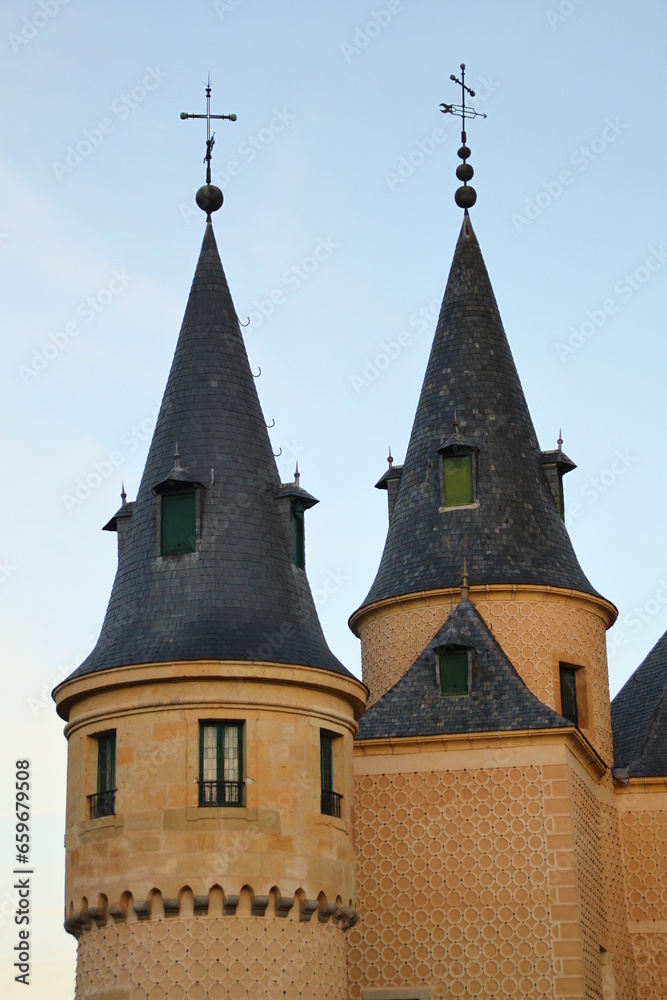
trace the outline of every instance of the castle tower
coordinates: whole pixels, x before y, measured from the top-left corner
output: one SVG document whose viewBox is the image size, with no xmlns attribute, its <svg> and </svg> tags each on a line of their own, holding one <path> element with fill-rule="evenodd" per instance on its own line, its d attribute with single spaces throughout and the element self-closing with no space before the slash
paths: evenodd
<svg viewBox="0 0 667 1000">
<path fill-rule="evenodd" d="M 162 1000 L 317 996 L 340 1000 L 348 996 L 344 932 L 355 920 L 355 876 L 351 829 L 352 745 L 366 690 L 331 653 L 322 634 L 305 572 L 304 512 L 317 501 L 297 481 L 282 487 L 209 216 L 222 202 L 221 192 L 207 184 L 196 199 L 208 214 L 203 242 L 170 373 L 136 501 L 122 506 L 106 527 L 119 533 L 119 565 L 99 640 L 86 661 L 53 692 L 69 744 L 66 835 L 66 928 L 78 938 L 77 1000 Z"/>
<path fill-rule="evenodd" d="M 393 468 L 376 485 L 390 490 L 390 525 L 378 572 L 366 598 L 349 623 L 362 642 L 363 677 L 370 691 L 370 706 L 360 724 L 355 761 L 360 924 L 349 934 L 352 999 L 386 996 L 461 997 L 634 997 L 634 967 L 627 929 L 618 825 L 613 799 L 613 754 L 604 631 L 614 622 L 617 610 L 592 587 L 579 565 L 563 521 L 562 476 L 574 466 L 561 449 L 541 452 L 468 209 L 476 202 L 464 130 L 456 201 L 465 210 L 404 464 Z"/>
</svg>

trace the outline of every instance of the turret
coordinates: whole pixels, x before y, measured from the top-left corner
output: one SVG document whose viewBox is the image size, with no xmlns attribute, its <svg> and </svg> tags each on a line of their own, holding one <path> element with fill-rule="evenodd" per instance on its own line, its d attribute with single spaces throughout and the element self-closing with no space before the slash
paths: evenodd
<svg viewBox="0 0 667 1000">
<path fill-rule="evenodd" d="M 204 996 L 205 981 L 226 992 L 239 983 L 251 995 L 269 980 L 309 987 L 312 967 L 319 967 L 336 990 L 345 977 L 343 931 L 356 920 L 354 862 L 351 830 L 352 742 L 366 697 L 365 689 L 331 652 L 322 633 L 305 571 L 302 513 L 317 501 L 297 483 L 282 486 L 214 235 L 210 216 L 222 203 L 222 194 L 208 182 L 196 197 L 208 215 L 203 242 L 172 365 L 136 501 L 123 506 L 105 527 L 119 532 L 119 564 L 100 636 L 88 658 L 53 692 L 68 741 L 66 928 L 79 938 L 77 998 L 124 993 L 127 983 L 179 982 L 188 996 Z M 292 522 L 298 514 L 299 532 L 296 543 Z"/>
</svg>

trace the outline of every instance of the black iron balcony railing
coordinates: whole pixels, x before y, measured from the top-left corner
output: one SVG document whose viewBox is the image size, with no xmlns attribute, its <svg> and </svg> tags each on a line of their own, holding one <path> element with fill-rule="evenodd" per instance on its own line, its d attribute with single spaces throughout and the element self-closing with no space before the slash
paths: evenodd
<svg viewBox="0 0 667 1000">
<path fill-rule="evenodd" d="M 117 789 L 112 789 L 87 796 L 90 809 L 90 818 L 95 819 L 103 817 L 115 815 L 115 797 Z"/>
<path fill-rule="evenodd" d="M 243 806 L 244 796 L 244 781 L 199 781 L 199 806 Z"/>
<path fill-rule="evenodd" d="M 330 790 L 322 789 L 321 794 L 321 813 L 327 815 L 339 818 L 341 817 L 341 805 L 343 796 Z"/>
</svg>

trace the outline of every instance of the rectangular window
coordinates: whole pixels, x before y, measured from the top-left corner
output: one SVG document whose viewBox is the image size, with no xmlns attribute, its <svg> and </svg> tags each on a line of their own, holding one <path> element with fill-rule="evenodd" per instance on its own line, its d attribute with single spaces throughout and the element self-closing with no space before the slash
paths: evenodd
<svg viewBox="0 0 667 1000">
<path fill-rule="evenodd" d="M 460 696 L 469 694 L 470 654 L 469 649 L 454 649 L 441 652 L 438 655 L 439 674 L 441 693 L 446 696 Z"/>
<path fill-rule="evenodd" d="M 321 814 L 341 818 L 341 809 L 342 795 L 334 792 L 334 741 L 338 738 L 330 733 L 321 730 L 320 735 L 321 794 Z"/>
<path fill-rule="evenodd" d="M 564 664 L 560 664 L 561 715 L 575 725 L 578 725 L 577 692 L 576 678 L 577 670 L 573 667 Z"/>
<path fill-rule="evenodd" d="M 94 819 L 102 817 L 115 815 L 116 771 L 116 733 L 112 732 L 97 736 L 97 772 L 96 793 L 87 797 L 90 804 L 90 818 Z"/>
<path fill-rule="evenodd" d="M 200 753 L 199 806 L 242 806 L 244 799 L 243 764 L 243 723 L 200 722 Z"/>
<path fill-rule="evenodd" d="M 472 453 L 461 456 L 447 456 L 442 459 L 444 507 L 450 507 L 467 505 L 474 503 L 473 486 Z"/>
<path fill-rule="evenodd" d="M 174 555 L 195 551 L 196 525 L 195 498 L 195 491 L 187 492 L 161 496 L 161 543 L 160 547 L 161 555 Z"/>
</svg>

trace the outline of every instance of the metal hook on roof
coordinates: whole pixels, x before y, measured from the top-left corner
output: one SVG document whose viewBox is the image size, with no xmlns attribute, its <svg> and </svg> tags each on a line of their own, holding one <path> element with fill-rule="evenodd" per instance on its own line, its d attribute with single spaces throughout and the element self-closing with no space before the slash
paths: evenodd
<svg viewBox="0 0 667 1000">
<path fill-rule="evenodd" d="M 253 378 L 259 378 L 261 375 L 261 368 L 262 367 L 258 366 L 258 372 L 256 376 L 255 373 L 252 372 L 252 368 L 251 370 L 251 374 L 253 375 Z"/>
<path fill-rule="evenodd" d="M 246 323 L 242 323 L 239 318 L 239 325 L 243 327 L 248 327 L 250 324 L 250 319 L 248 315 Z"/>
<path fill-rule="evenodd" d="M 271 428 L 275 427 L 276 423 L 275 419 L 272 419 L 272 421 L 270 424 L 266 424 L 267 428 L 268 429 L 273 429 Z"/>
<path fill-rule="evenodd" d="M 279 458 L 282 454 L 283 450 L 281 446 L 278 453 L 273 453 L 275 458 Z"/>
</svg>

